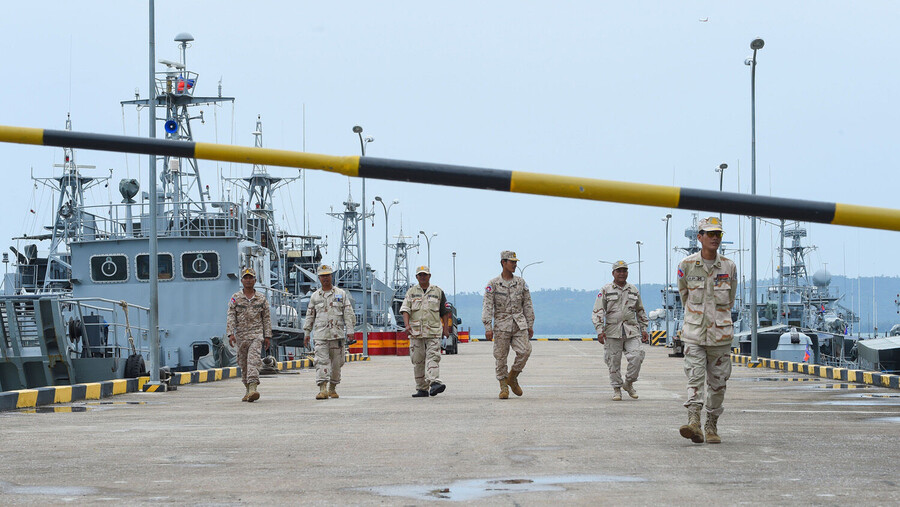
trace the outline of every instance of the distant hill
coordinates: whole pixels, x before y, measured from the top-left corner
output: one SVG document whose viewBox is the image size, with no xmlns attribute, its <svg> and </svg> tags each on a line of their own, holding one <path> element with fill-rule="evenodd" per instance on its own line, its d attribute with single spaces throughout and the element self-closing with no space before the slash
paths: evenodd
<svg viewBox="0 0 900 507">
<path fill-rule="evenodd" d="M 590 320 L 590 313 L 600 287 L 591 291 L 566 288 L 537 290 L 532 292 L 536 316 L 536 334 L 592 334 L 594 330 Z M 840 304 L 857 312 L 861 298 L 860 323 L 862 332 L 871 333 L 873 317 L 877 307 L 878 333 L 884 333 L 900 321 L 895 300 L 900 299 L 900 277 L 874 277 L 876 303 L 873 307 L 873 278 L 849 279 L 842 276 L 834 276 L 830 284 L 845 295 Z M 482 293 L 457 293 L 456 298 L 459 314 L 463 321 L 462 328 L 471 328 L 474 335 L 484 333 L 481 321 Z M 644 283 L 642 296 L 645 307 L 649 310 L 661 307 L 661 291 L 664 284 L 650 284 Z M 772 284 L 771 279 L 758 282 L 761 287 Z"/>
</svg>

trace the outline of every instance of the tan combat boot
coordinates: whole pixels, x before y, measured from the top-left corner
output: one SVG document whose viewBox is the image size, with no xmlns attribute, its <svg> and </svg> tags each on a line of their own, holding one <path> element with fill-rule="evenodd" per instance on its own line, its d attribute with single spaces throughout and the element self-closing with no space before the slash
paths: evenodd
<svg viewBox="0 0 900 507">
<path fill-rule="evenodd" d="M 330 382 L 328 392 L 328 397 L 331 398 L 339 398 L 339 396 L 337 392 L 336 391 L 336 385 Z"/>
<path fill-rule="evenodd" d="M 614 390 L 614 394 L 612 398 L 613 401 L 621 401 L 622 399 L 621 388 L 615 386 Z"/>
<path fill-rule="evenodd" d="M 508 386 L 516 396 L 522 396 L 523 392 L 517 380 L 517 378 L 520 373 L 519 371 L 510 371 L 508 375 L 507 382 Z"/>
<path fill-rule="evenodd" d="M 700 426 L 700 406 L 693 405 L 687 409 L 689 414 L 688 424 L 680 426 L 679 430 L 682 437 L 690 439 L 694 443 L 704 443 L 704 436 Z"/>
<path fill-rule="evenodd" d="M 328 382 L 323 382 L 323 383 L 319 385 L 320 389 L 320 391 L 315 397 L 315 399 L 319 400 L 323 400 L 328 398 Z"/>
<path fill-rule="evenodd" d="M 242 398 L 241 401 L 243 402 L 247 402 L 250 394 L 250 390 L 249 385 L 248 383 L 244 383 L 245 387 L 245 394 Z"/>
<path fill-rule="evenodd" d="M 503 379 L 499 381 L 500 385 L 500 388 L 499 399 L 508 399 L 509 397 L 509 392 L 507 379 Z"/>
<path fill-rule="evenodd" d="M 260 398 L 260 394 L 257 390 L 258 383 L 254 382 L 249 384 L 248 389 L 249 387 L 249 393 L 247 396 L 247 402 L 254 402 Z"/>
<path fill-rule="evenodd" d="M 721 443 L 721 439 L 717 432 L 717 422 L 718 416 L 707 414 L 705 428 L 706 441 L 711 444 L 716 444 Z"/>
<path fill-rule="evenodd" d="M 631 382 L 627 382 L 623 385 L 622 389 L 633 399 L 638 399 L 638 395 Z"/>
</svg>

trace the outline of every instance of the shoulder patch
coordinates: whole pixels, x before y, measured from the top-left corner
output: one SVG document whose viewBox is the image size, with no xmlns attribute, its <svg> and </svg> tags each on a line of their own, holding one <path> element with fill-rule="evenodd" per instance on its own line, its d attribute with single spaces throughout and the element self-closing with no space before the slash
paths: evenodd
<svg viewBox="0 0 900 507">
<path fill-rule="evenodd" d="M 488 293 L 492 293 L 493 289 L 491 285 L 490 284 L 485 287 L 485 292 Z"/>
<path fill-rule="evenodd" d="M 684 272 L 680 267 L 677 272 L 678 279 L 684 277 L 685 273 Z"/>
<path fill-rule="evenodd" d="M 235 298 L 233 297 L 232 296 L 230 303 L 230 304 L 234 305 L 236 302 Z"/>
<path fill-rule="evenodd" d="M 599 292 L 597 296 L 598 298 L 602 298 L 603 294 L 602 290 L 601 292 Z"/>
</svg>

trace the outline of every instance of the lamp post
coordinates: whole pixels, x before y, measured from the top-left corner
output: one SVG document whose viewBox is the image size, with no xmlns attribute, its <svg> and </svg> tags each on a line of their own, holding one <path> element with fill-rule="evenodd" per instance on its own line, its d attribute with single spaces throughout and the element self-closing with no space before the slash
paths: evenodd
<svg viewBox="0 0 900 507">
<path fill-rule="evenodd" d="M 520 277 L 524 277 L 524 272 L 527 267 L 545 262 L 541 260 L 542 261 L 536 261 L 528 264 L 521 268 L 520 269 Z"/>
<path fill-rule="evenodd" d="M 751 221 L 751 292 L 750 309 L 751 315 L 750 319 L 751 333 L 751 362 L 756 363 L 758 359 L 757 312 L 757 242 L 756 233 L 757 217 L 750 217 Z M 751 67 L 751 194 L 756 195 L 756 142 L 755 129 L 756 125 L 755 118 L 755 72 L 757 61 L 757 52 L 765 46 L 762 38 L 756 38 L 750 43 L 750 47 L 753 51 L 752 57 L 745 60 L 745 64 Z"/>
<path fill-rule="evenodd" d="M 452 251 L 452 255 L 453 287 L 453 304 L 456 308 L 456 259 L 457 253 Z"/>
<path fill-rule="evenodd" d="M 670 330 L 669 305 L 669 222 L 672 216 L 671 214 L 667 214 L 662 220 L 666 223 L 665 232 L 666 236 L 665 237 L 666 253 L 665 260 L 666 264 L 665 271 L 664 304 L 664 308 L 666 317 L 666 342 L 667 346 L 672 346 L 673 341 Z"/>
<path fill-rule="evenodd" d="M 720 177 L 720 183 L 719 188 L 720 192 L 723 191 L 723 181 L 724 171 L 729 166 L 725 163 L 721 163 L 715 170 L 715 172 L 719 173 Z M 724 214 L 720 213 L 720 223 L 722 220 Z"/>
<path fill-rule="evenodd" d="M 388 221 L 390 208 L 399 203 L 399 199 L 394 199 L 390 205 L 390 206 L 385 205 L 383 199 L 379 196 L 375 196 L 375 201 L 379 202 L 383 206 L 385 214 L 385 266 L 384 270 L 385 282 L 387 285 L 389 276 L 388 271 Z"/>
<path fill-rule="evenodd" d="M 642 288 L 641 265 L 641 249 L 642 241 L 638 240 L 636 242 L 638 254 L 638 275 L 639 289 L 639 293 L 643 294 Z"/>
<path fill-rule="evenodd" d="M 429 269 L 431 269 L 430 254 L 430 240 L 434 237 L 438 235 L 437 233 L 432 233 L 430 237 L 423 231 L 420 230 L 419 233 L 421 235 L 425 238 L 427 246 L 427 260 Z"/>
<path fill-rule="evenodd" d="M 363 292 L 362 324 L 363 342 L 363 354 L 368 356 L 368 333 L 367 328 L 368 324 L 367 320 L 368 310 L 368 287 L 366 259 L 366 231 L 365 222 L 366 212 L 365 203 L 366 199 L 365 194 L 365 178 L 362 178 L 362 196 L 361 200 L 362 222 L 361 249 L 361 260 L 360 273 Z M 369 136 L 364 139 L 362 135 L 363 129 L 361 126 L 357 125 L 353 127 L 352 131 L 358 134 L 360 142 L 362 156 L 365 156 L 366 148 L 367 144 L 374 141 L 373 137 Z"/>
</svg>

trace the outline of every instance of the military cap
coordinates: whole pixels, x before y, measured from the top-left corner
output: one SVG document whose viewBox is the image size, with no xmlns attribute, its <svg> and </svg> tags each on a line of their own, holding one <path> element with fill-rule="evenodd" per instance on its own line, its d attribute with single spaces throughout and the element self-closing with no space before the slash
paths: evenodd
<svg viewBox="0 0 900 507">
<path fill-rule="evenodd" d="M 419 273 L 431 274 L 428 266 L 422 265 L 423 266 L 419 266 L 416 270 L 416 275 L 421 274 Z"/>
<path fill-rule="evenodd" d="M 618 269 L 628 269 L 628 266 L 626 262 L 622 260 L 619 260 L 612 264 L 612 270 L 614 271 Z"/>
<path fill-rule="evenodd" d="M 332 274 L 333 272 L 332 268 L 328 265 L 322 264 L 324 265 L 319 266 L 318 270 L 317 271 L 317 275 L 325 275 Z"/>
<path fill-rule="evenodd" d="M 256 278 L 256 273 L 254 269 L 249 267 L 242 270 L 241 278 L 245 277 L 246 276 L 251 276 L 255 278 Z"/>
<path fill-rule="evenodd" d="M 506 260 L 515 261 L 520 260 L 516 257 L 516 253 L 513 251 L 506 250 L 501 252 L 501 261 Z"/>
<path fill-rule="evenodd" d="M 722 224 L 721 220 L 717 217 L 713 216 L 701 220 L 699 224 L 699 231 L 723 231 Z"/>
</svg>

